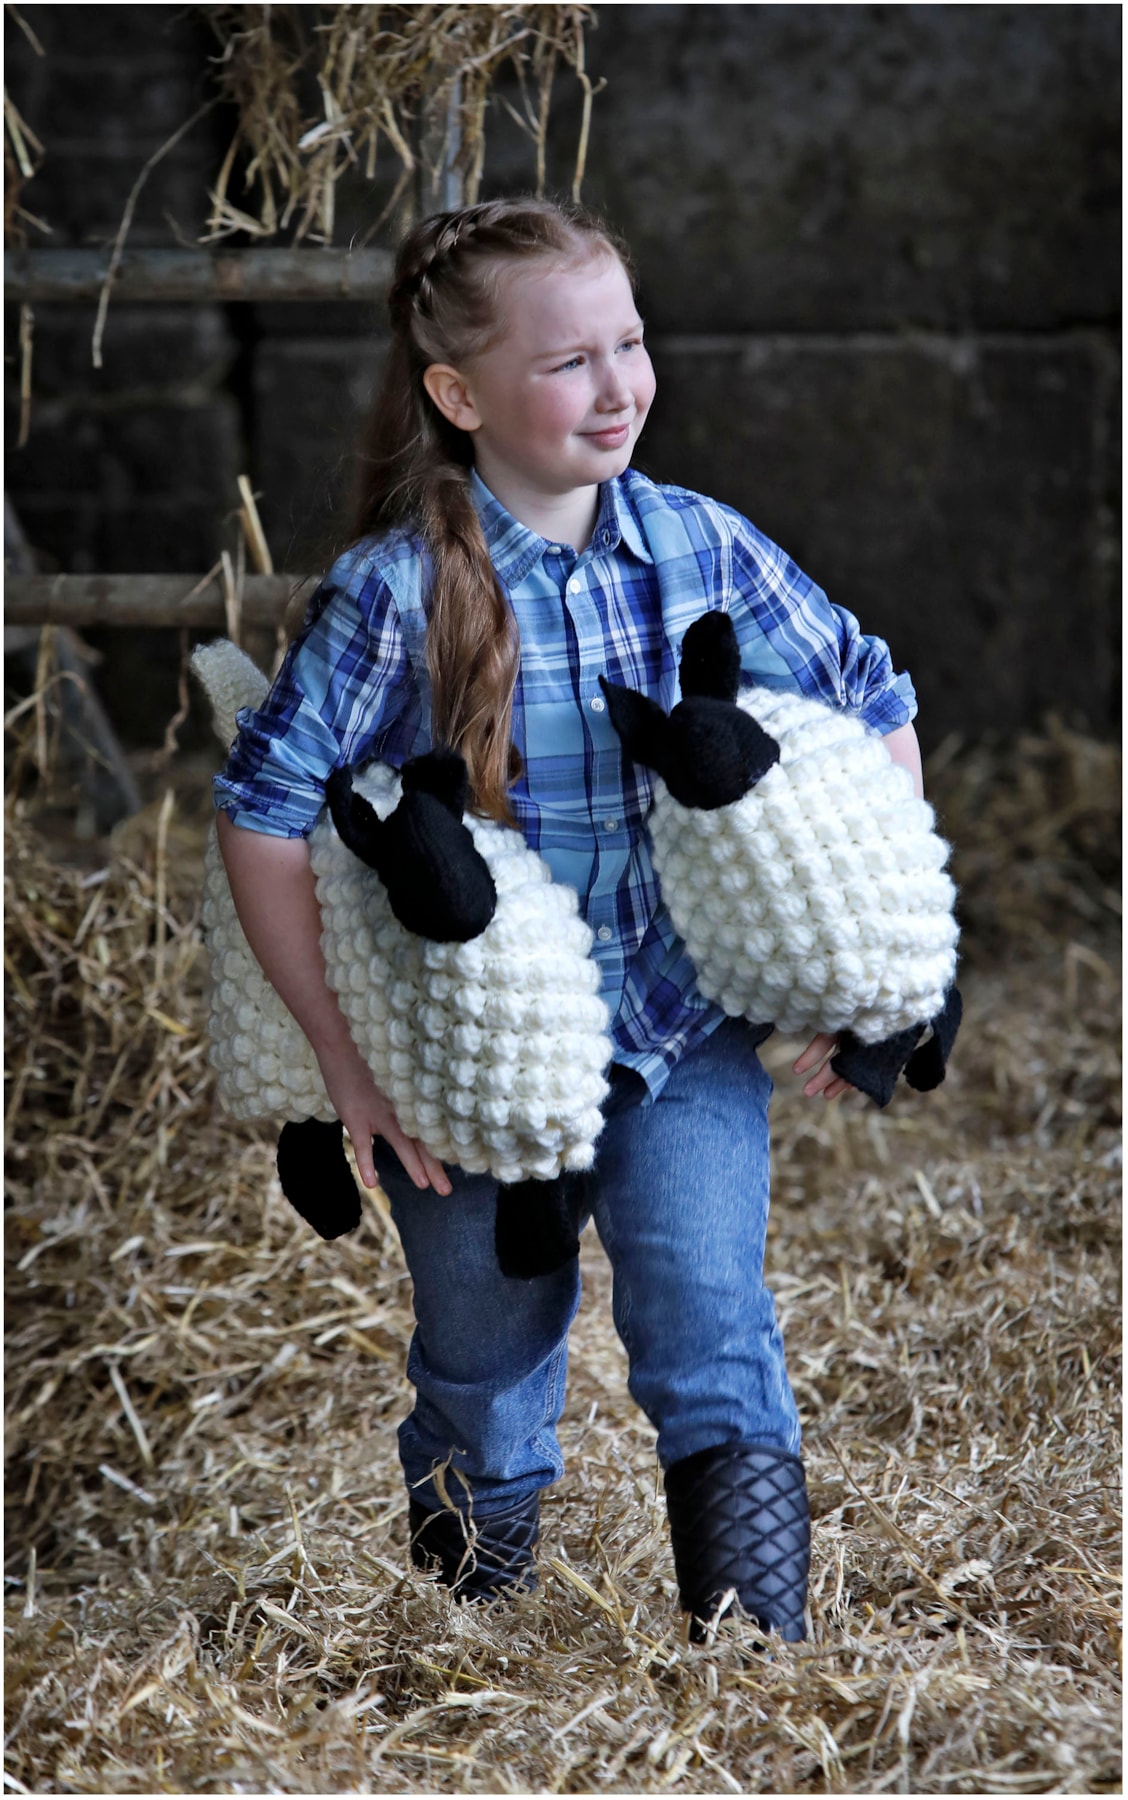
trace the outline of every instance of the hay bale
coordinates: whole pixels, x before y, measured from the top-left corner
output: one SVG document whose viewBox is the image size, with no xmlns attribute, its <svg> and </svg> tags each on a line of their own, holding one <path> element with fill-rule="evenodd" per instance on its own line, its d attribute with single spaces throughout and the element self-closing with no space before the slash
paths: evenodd
<svg viewBox="0 0 1128 1800">
<path fill-rule="evenodd" d="M 276 1188 L 269 1142 L 221 1117 L 206 1064 L 198 899 L 205 811 L 155 803 L 115 839 L 68 860 L 36 830 L 29 797 L 8 807 L 6 946 L 10 1077 L 7 1158 L 8 1782 L 15 1792 L 1095 1792 L 1118 1791 L 1120 1192 L 1118 926 L 1111 906 L 1112 752 L 1051 730 L 1018 755 L 972 745 L 931 779 L 964 891 L 967 1021 L 945 1089 L 879 1115 L 863 1103 L 811 1105 L 785 1071 L 797 1048 L 773 1040 L 766 1052 L 779 1082 L 770 1270 L 804 1422 L 814 1521 L 811 1642 L 760 1655 L 750 1626 L 701 1651 L 687 1646 L 678 1610 L 650 1429 L 625 1394 L 625 1359 L 610 1324 L 609 1269 L 589 1233 L 562 1437 L 569 1471 L 546 1501 L 541 1590 L 505 1611 L 462 1609 L 410 1568 L 394 1429 L 411 1400 L 402 1370 L 411 1326 L 410 1285 L 383 1202 L 370 1197 L 356 1237 L 322 1245 L 293 1215 Z"/>
</svg>

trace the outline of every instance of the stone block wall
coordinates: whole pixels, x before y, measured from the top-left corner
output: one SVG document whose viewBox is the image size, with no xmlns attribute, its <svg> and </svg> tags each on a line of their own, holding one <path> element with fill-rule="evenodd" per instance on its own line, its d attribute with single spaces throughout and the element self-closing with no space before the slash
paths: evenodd
<svg viewBox="0 0 1128 1800">
<path fill-rule="evenodd" d="M 608 85 L 596 100 L 585 199 L 605 209 L 633 245 L 660 391 L 637 461 L 652 475 L 711 493 L 746 512 L 839 601 L 887 638 L 918 686 L 923 741 L 1035 725 L 1049 707 L 1082 728 L 1111 733 L 1119 717 L 1119 9 L 1111 6 L 723 6 L 598 6 L 588 68 Z M 33 435 L 8 461 L 8 483 L 30 537 L 57 567 L 203 571 L 231 538 L 236 474 L 251 474 L 278 566 L 320 568 L 338 540 L 358 432 L 383 356 L 377 308 L 353 305 L 111 308 L 102 373 L 88 367 L 93 308 L 37 308 Z M 205 96 L 210 36 L 195 14 L 171 7 L 24 7 L 48 54 L 36 58 L 8 14 L 9 88 L 49 154 L 23 201 L 53 225 L 52 243 L 107 241 L 143 162 Z M 140 200 L 131 242 L 167 244 L 197 236 L 232 121 L 213 113 L 156 168 Z M 103 638 L 110 703 L 143 736 L 174 703 L 175 653 Z M 485 193 L 530 186 L 528 148 L 500 115 L 492 126 Z M 550 175 L 566 186 L 578 119 L 578 92 L 560 77 Z M 357 183 L 340 190 L 340 241 L 372 221 L 374 199 Z M 139 655 L 151 670 L 143 708 L 130 673 Z"/>
</svg>

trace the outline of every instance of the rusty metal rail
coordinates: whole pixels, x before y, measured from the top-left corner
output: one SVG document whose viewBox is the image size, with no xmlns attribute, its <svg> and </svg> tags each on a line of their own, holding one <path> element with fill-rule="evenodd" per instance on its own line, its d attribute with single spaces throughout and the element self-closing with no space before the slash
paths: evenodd
<svg viewBox="0 0 1128 1800">
<path fill-rule="evenodd" d="M 114 302 L 349 301 L 379 300 L 386 293 L 392 274 L 394 256 L 386 249 L 340 250 L 260 249 L 232 250 L 127 248 L 113 276 Z M 4 300 L 18 303 L 71 302 L 99 299 L 110 270 L 111 251 L 99 249 L 38 249 L 6 254 Z"/>
<path fill-rule="evenodd" d="M 23 575 L 6 577 L 4 595 L 5 624 L 12 625 L 58 625 L 70 627 L 188 627 L 225 629 L 228 617 L 224 588 L 220 578 L 193 581 L 192 575 L 143 575 L 93 574 L 85 575 Z M 244 576 L 239 614 L 246 625 L 278 626 L 292 601 L 305 600 L 316 586 L 317 577 L 277 574 Z"/>
</svg>

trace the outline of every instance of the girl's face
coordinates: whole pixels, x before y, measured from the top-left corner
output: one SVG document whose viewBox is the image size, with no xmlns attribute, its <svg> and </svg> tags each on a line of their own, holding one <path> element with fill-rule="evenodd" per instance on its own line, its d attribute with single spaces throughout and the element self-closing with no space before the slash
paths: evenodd
<svg viewBox="0 0 1128 1800">
<path fill-rule="evenodd" d="M 599 254 L 574 265 L 514 269 L 500 285 L 501 329 L 494 344 L 467 364 L 456 378 L 464 391 L 460 417 L 443 408 L 455 424 L 473 433 L 476 468 L 484 481 L 504 504 L 513 493 L 554 499 L 612 478 L 625 471 L 655 393 L 655 379 L 628 277 L 616 257 Z"/>
</svg>

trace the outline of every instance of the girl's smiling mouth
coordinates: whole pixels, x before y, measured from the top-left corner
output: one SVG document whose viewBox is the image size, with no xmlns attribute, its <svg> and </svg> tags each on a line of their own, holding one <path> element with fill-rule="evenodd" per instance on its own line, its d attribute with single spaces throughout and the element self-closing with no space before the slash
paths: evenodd
<svg viewBox="0 0 1128 1800">
<path fill-rule="evenodd" d="M 630 430 L 630 420 L 619 425 L 592 432 L 586 432 L 579 435 L 598 446 L 612 449 L 621 447 L 627 440 Z"/>
</svg>

